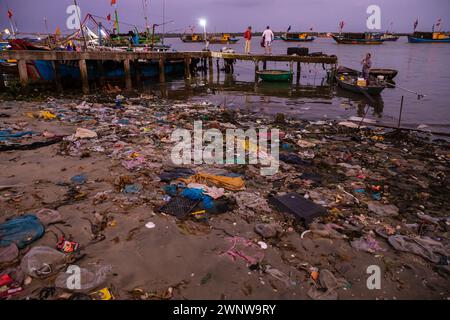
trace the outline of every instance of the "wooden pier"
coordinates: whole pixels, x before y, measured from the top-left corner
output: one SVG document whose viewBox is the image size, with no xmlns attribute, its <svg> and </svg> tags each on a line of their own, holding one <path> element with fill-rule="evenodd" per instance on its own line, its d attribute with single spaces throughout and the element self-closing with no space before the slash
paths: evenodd
<svg viewBox="0 0 450 320">
<path fill-rule="evenodd" d="M 89 93 L 89 82 L 86 61 L 91 60 L 99 62 L 107 60 L 118 61 L 123 62 L 126 89 L 132 89 L 132 80 L 130 64 L 132 61 L 145 60 L 158 61 L 159 71 L 159 82 L 165 83 L 165 61 L 172 60 L 184 60 L 184 73 L 186 79 L 191 79 L 192 73 L 191 65 L 193 60 L 202 61 L 205 72 L 208 68 L 210 78 L 213 79 L 214 65 L 213 59 L 216 59 L 217 69 L 220 73 L 219 60 L 230 61 L 253 61 L 255 70 L 255 81 L 257 81 L 256 73 L 259 69 L 260 62 L 266 69 L 267 62 L 288 62 L 290 66 L 290 71 L 294 72 L 294 64 L 296 64 L 296 69 L 297 83 L 299 83 L 301 68 L 301 64 L 315 64 L 328 65 L 332 70 L 336 70 L 337 64 L 337 56 L 306 56 L 284 55 L 263 55 L 228 53 L 209 51 L 173 52 L 128 52 L 106 51 L 88 51 L 82 52 L 56 51 L 6 50 L 0 52 L 0 59 L 11 60 L 17 60 L 18 70 L 21 86 L 26 88 L 29 83 L 26 65 L 27 61 L 44 60 L 53 62 L 55 74 L 55 82 L 58 89 L 61 89 L 61 84 L 59 70 L 60 64 L 64 61 L 78 61 L 78 65 L 80 72 L 83 93 Z M 100 78 L 104 81 L 101 73 Z M 139 74 L 135 75 L 140 78 Z M 99 72 L 102 73 L 101 68 Z"/>
</svg>

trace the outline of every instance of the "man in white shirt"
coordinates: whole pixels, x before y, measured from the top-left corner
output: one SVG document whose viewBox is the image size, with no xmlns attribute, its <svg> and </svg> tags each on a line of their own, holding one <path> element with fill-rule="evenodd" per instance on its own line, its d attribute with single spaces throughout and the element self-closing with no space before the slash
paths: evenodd
<svg viewBox="0 0 450 320">
<path fill-rule="evenodd" d="M 274 34 L 270 28 L 270 26 L 267 26 L 266 30 L 263 32 L 262 37 L 264 42 L 265 54 L 272 54 L 271 44 L 274 39 Z"/>
</svg>

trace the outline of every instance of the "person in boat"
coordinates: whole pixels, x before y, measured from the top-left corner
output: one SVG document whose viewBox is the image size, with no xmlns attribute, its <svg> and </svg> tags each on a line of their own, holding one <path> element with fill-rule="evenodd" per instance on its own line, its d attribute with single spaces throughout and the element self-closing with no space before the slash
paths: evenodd
<svg viewBox="0 0 450 320">
<path fill-rule="evenodd" d="M 244 34 L 245 44 L 245 49 L 244 47 L 245 54 L 250 54 L 251 48 L 252 27 L 250 25 L 245 32 Z"/>
<path fill-rule="evenodd" d="M 266 54 L 272 54 L 272 47 L 271 49 L 272 42 L 274 39 L 274 34 L 272 30 L 271 31 L 270 26 L 267 26 L 266 30 L 263 32 L 262 36 L 264 40 L 265 55 Z"/>
<path fill-rule="evenodd" d="M 363 67 L 362 66 L 362 70 L 363 78 L 367 80 L 369 79 L 369 73 L 372 66 L 371 55 L 370 53 L 367 53 L 365 57 L 361 62 Z"/>
</svg>

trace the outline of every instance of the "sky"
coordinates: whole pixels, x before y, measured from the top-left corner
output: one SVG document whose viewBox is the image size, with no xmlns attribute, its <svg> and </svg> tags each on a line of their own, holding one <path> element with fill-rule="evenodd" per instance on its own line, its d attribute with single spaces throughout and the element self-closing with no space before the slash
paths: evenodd
<svg viewBox="0 0 450 320">
<path fill-rule="evenodd" d="M 450 31 L 450 0 L 147 0 L 148 14 L 150 24 L 163 22 L 163 8 L 165 21 L 173 21 L 164 26 L 164 32 L 184 32 L 189 25 L 196 25 L 196 32 L 201 30 L 197 23 L 200 18 L 207 19 L 207 32 L 243 32 L 248 25 L 252 25 L 254 31 L 261 31 L 269 24 L 274 31 L 285 31 L 290 24 L 293 31 L 305 31 L 312 27 L 314 31 L 338 31 L 339 21 L 345 20 L 344 32 L 367 31 L 366 21 L 369 16 L 366 12 L 368 5 L 379 5 L 381 12 L 381 30 L 387 29 L 397 32 L 412 32 L 414 22 L 418 17 L 419 23 L 417 30 L 430 31 L 437 18 L 442 18 L 442 28 Z M 20 32 L 46 32 L 44 18 L 47 19 L 48 30 L 53 33 L 58 26 L 63 32 L 67 32 L 66 21 L 69 15 L 65 12 L 68 5 L 73 4 L 73 0 L 0 0 L 0 30 L 11 27 L 7 12 L 8 7 L 13 13 L 13 19 Z M 143 0 L 116 0 L 120 22 L 138 25 L 140 29 L 145 26 L 143 4 Z M 113 17 L 114 9 L 110 4 L 112 0 L 77 0 L 82 16 L 88 13 L 103 17 L 110 13 Z M 130 30 L 132 26 L 123 24 L 121 28 L 121 33 Z M 156 32 L 163 31 L 161 26 Z"/>
</svg>

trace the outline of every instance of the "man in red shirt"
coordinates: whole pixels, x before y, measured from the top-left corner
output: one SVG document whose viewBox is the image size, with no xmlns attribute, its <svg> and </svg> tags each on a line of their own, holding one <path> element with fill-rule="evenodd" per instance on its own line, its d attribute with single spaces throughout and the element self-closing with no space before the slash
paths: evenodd
<svg viewBox="0 0 450 320">
<path fill-rule="evenodd" d="M 250 54 L 251 46 L 251 39 L 252 35 L 251 30 L 252 32 L 252 28 L 250 25 L 245 32 L 244 34 L 245 44 L 245 54 Z"/>
</svg>

